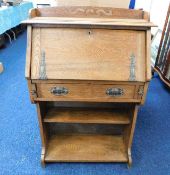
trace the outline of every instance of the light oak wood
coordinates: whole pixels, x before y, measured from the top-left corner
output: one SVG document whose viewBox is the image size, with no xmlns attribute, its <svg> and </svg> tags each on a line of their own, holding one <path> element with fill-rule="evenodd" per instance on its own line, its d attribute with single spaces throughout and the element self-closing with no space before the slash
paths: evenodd
<svg viewBox="0 0 170 175">
<path fill-rule="evenodd" d="M 30 79 L 30 73 L 31 69 L 30 71 L 31 67 L 31 56 L 32 48 L 31 50 L 32 46 L 32 41 L 31 43 L 32 39 L 32 27 L 31 26 L 27 26 L 27 44 L 26 59 L 25 73 L 25 77 L 28 79 Z"/>
<path fill-rule="evenodd" d="M 40 41 L 41 37 L 40 32 L 40 28 L 35 28 L 33 29 L 32 40 L 32 52 L 31 67 L 31 80 L 32 78 L 32 72 L 37 72 L 38 75 L 39 73 L 39 67 L 33 66 L 33 64 L 38 65 L 40 65 L 41 53 L 41 47 L 40 43 L 41 45 Z M 39 78 L 38 76 L 37 79 Z"/>
<path fill-rule="evenodd" d="M 42 116 L 44 116 L 45 112 L 45 103 L 40 103 L 42 102 L 36 104 L 37 111 L 38 117 L 38 119 L 39 125 L 41 138 L 42 146 L 41 159 L 41 163 L 44 168 L 45 166 L 45 160 L 44 158 L 46 151 L 48 140 L 47 132 L 46 131 L 46 127 L 43 122 L 42 120 Z"/>
<path fill-rule="evenodd" d="M 120 136 L 89 135 L 69 135 L 63 136 L 65 135 L 57 136 L 58 135 L 54 136 L 49 140 L 47 152 L 45 156 L 45 161 L 48 162 L 58 161 L 61 162 L 126 162 L 127 160 L 127 155 L 123 141 L 123 138 Z"/>
<path fill-rule="evenodd" d="M 28 85 L 28 88 L 30 92 L 30 99 L 32 103 L 35 103 L 35 98 L 37 98 L 37 94 L 36 91 L 37 93 L 36 85 L 31 82 L 32 81 L 28 79 L 27 81 Z"/>
<path fill-rule="evenodd" d="M 130 134 L 129 137 L 130 135 L 128 142 L 128 148 L 131 149 L 132 143 L 133 138 L 136 124 L 138 110 L 138 106 L 135 106 L 134 110 L 130 111 L 132 112 L 132 117 L 133 115 L 131 125 Z"/>
<path fill-rule="evenodd" d="M 141 19 L 135 20 L 137 19 L 112 19 L 102 18 L 104 19 L 96 18 L 79 18 L 61 17 L 36 17 L 31 19 L 23 21 L 24 24 L 47 24 L 54 25 L 52 24 L 63 25 L 83 25 L 81 26 L 85 25 L 85 26 L 90 24 L 90 26 L 96 25 L 99 26 L 103 25 L 106 26 L 123 26 L 146 27 L 156 27 L 154 24 L 145 20 Z"/>
<path fill-rule="evenodd" d="M 43 117 L 45 113 L 44 109 L 45 111 L 45 107 L 44 104 L 46 103 L 38 103 L 36 104 L 37 110 L 38 118 L 40 130 L 40 132 L 42 140 L 42 146 L 45 147 L 46 145 L 47 140 L 47 136 L 45 130 L 45 124 L 44 126 L 42 119 L 42 115 Z"/>
<path fill-rule="evenodd" d="M 134 86 L 138 85 L 142 85 L 146 84 L 143 82 L 127 81 L 114 81 L 114 84 L 113 81 L 108 81 L 100 80 L 102 81 L 94 80 L 91 81 L 87 80 L 53 80 L 55 79 L 51 80 L 49 79 L 47 80 L 33 80 L 30 82 L 37 84 L 45 84 L 43 83 L 50 84 L 91 84 L 102 85 L 100 84 L 105 85 L 109 85 L 113 84 L 118 85 L 116 84 L 121 85 L 119 84 L 124 85 L 132 85 Z"/>
<path fill-rule="evenodd" d="M 145 103 L 147 91 L 148 91 L 149 82 L 146 82 L 144 88 L 142 99 L 141 104 L 142 105 Z"/>
<path fill-rule="evenodd" d="M 48 122 L 67 123 L 91 123 L 110 124 L 129 124 L 130 122 L 129 115 L 129 111 L 126 109 L 122 111 L 118 110 L 110 109 L 100 109 L 96 108 L 92 109 L 76 108 L 52 108 L 48 110 L 46 115 L 44 119 L 44 122 Z"/>
<path fill-rule="evenodd" d="M 149 81 L 151 80 L 151 30 L 148 30 L 146 33 L 146 63 L 147 67 L 146 72 L 146 80 Z"/>
<path fill-rule="evenodd" d="M 111 100 L 116 98 L 119 99 L 132 99 L 134 96 L 135 90 L 135 86 L 125 85 L 116 85 L 112 84 L 108 85 L 104 85 L 86 84 L 37 84 L 37 90 L 39 99 L 40 98 L 54 98 L 57 102 L 59 98 L 62 102 L 62 99 L 69 100 L 77 100 L 81 99 L 82 100 L 89 99 L 93 100 L 94 99 L 104 101 L 111 101 Z M 123 89 L 124 93 L 122 96 L 115 96 L 115 97 L 107 95 L 105 91 L 109 88 L 119 88 Z M 64 88 L 68 89 L 68 94 L 64 95 L 57 96 L 52 93 L 51 94 L 51 89 L 55 87 L 66 87 Z"/>
<path fill-rule="evenodd" d="M 102 30 L 96 29 L 92 30 L 84 29 L 49 29 L 47 28 L 43 29 L 35 28 L 33 31 L 33 35 L 32 66 L 32 70 L 31 75 L 32 79 L 39 79 L 39 72 L 41 55 L 41 51 L 45 51 L 46 63 L 46 74 L 48 79 L 60 79 L 67 80 L 65 79 L 80 80 L 92 80 L 129 81 L 130 71 L 129 69 L 130 65 L 130 57 L 133 53 L 136 58 L 136 81 L 145 82 L 145 73 L 144 66 L 140 66 L 146 64 L 144 59 L 145 55 L 145 33 L 143 32 L 120 30 Z M 121 64 L 123 60 L 124 64 Z M 115 73 L 119 71 L 119 74 Z"/>
<path fill-rule="evenodd" d="M 146 21 L 150 21 L 150 16 L 149 12 L 143 11 L 143 19 L 148 20 Z"/>
<path fill-rule="evenodd" d="M 141 99 L 126 99 L 118 98 L 106 99 L 100 100 L 102 99 L 85 98 L 74 99 L 58 98 L 37 98 L 33 100 L 36 102 L 41 102 L 39 101 L 44 102 L 42 101 L 46 102 L 44 101 L 51 102 L 49 101 L 53 102 L 57 101 L 56 102 L 62 101 L 60 102 L 108 102 L 108 103 L 112 102 L 125 103 L 125 102 L 128 103 L 141 103 Z"/>
<path fill-rule="evenodd" d="M 41 8 L 35 9 L 32 11 L 36 11 L 36 16 L 42 17 L 83 17 L 96 18 L 94 17 L 101 18 L 111 18 L 120 19 L 118 18 L 127 19 L 145 19 L 149 21 L 150 20 L 145 17 L 147 17 L 143 11 L 141 10 L 132 10 L 120 8 L 101 7 L 97 7 L 95 6 L 91 7 L 77 6 L 72 6 L 68 5 L 70 6 L 63 6 L 65 7 L 58 6 L 60 7 Z M 32 18 L 35 17 L 35 15 L 31 16 L 31 12 L 30 11 L 30 15 Z"/>
<path fill-rule="evenodd" d="M 130 120 L 131 120 L 130 124 L 125 127 L 124 134 L 124 142 L 126 146 L 128 154 L 128 166 L 131 167 L 132 163 L 131 149 L 132 145 L 133 138 L 136 124 L 138 110 L 138 106 L 137 105 L 132 107 L 131 106 L 130 115 Z"/>
<path fill-rule="evenodd" d="M 89 25 L 76 25 L 78 24 L 74 25 L 73 23 L 73 25 L 57 24 L 49 25 L 51 24 L 33 24 L 31 25 L 35 28 L 68 28 L 72 29 L 70 28 L 79 29 L 101 29 L 116 30 L 125 30 L 140 31 L 146 31 L 150 28 L 149 27 L 145 27 L 139 26 L 138 27 L 134 26 L 122 26 L 106 25 L 93 25 L 92 27 Z"/>
<path fill-rule="evenodd" d="M 27 56 L 26 67 L 26 76 L 30 92 L 31 102 L 36 103 L 42 143 L 41 161 L 43 166 L 48 162 L 127 162 L 130 167 L 132 163 L 131 148 L 137 116 L 138 106 L 144 103 L 150 78 L 150 29 L 153 25 L 150 21 L 148 13 L 138 10 L 117 9 L 105 7 L 60 7 L 36 9 L 32 9 L 30 13 L 31 20 L 24 22 L 29 25 L 28 30 Z M 110 96 L 105 93 L 110 88 L 124 89 L 122 95 L 116 96 Z M 68 89 L 68 93 L 57 95 L 55 91 L 51 90 L 55 87 L 64 87 Z M 133 54 L 135 58 L 133 61 Z"/>
<path fill-rule="evenodd" d="M 35 8 L 33 8 L 29 10 L 29 17 L 30 19 L 34 17 L 37 17 L 37 12 L 39 11 Z"/>
<path fill-rule="evenodd" d="M 84 17 L 80 18 L 72 17 L 34 17 L 30 19 L 25 21 L 26 22 L 33 24 L 36 23 L 48 23 L 52 24 L 56 22 L 57 23 L 64 22 L 62 23 L 69 22 L 74 24 L 78 22 L 78 24 L 101 23 L 109 23 L 113 25 L 117 23 L 121 23 L 125 25 L 127 23 L 131 25 L 139 25 L 140 22 L 142 24 L 140 25 L 148 26 L 148 28 L 151 24 L 155 26 L 154 24 L 150 22 L 145 19 L 120 19 L 122 18 L 118 19 L 100 18 L 92 18 Z"/>
</svg>

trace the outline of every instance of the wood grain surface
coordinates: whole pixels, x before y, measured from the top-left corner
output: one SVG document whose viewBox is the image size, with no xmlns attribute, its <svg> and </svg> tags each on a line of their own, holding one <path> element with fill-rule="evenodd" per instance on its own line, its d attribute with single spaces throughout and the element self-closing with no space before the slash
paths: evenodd
<svg viewBox="0 0 170 175">
<path fill-rule="evenodd" d="M 133 53 L 136 58 L 136 81 L 145 82 L 145 67 L 146 63 L 144 57 L 145 59 L 145 33 L 142 31 L 112 30 L 88 29 L 61 29 L 35 28 L 33 31 L 33 39 L 32 68 L 31 75 L 32 79 L 39 79 L 39 73 L 41 54 L 40 52 L 45 51 L 46 59 L 46 72 L 48 79 L 60 79 L 67 80 L 65 79 L 88 80 L 102 80 L 125 81 L 129 81 L 130 69 L 130 57 Z"/>
<path fill-rule="evenodd" d="M 135 90 L 135 86 L 131 85 L 116 85 L 112 84 L 108 85 L 104 85 L 86 84 L 47 84 L 43 83 L 45 84 L 37 84 L 37 88 L 38 98 L 52 98 L 56 100 L 56 101 L 63 100 L 83 100 L 88 99 L 90 100 L 88 101 L 96 99 L 98 101 L 111 101 L 115 99 L 132 99 L 134 98 Z M 119 96 L 110 96 L 106 94 L 106 90 L 109 88 L 119 88 L 123 89 L 124 93 L 123 95 Z M 51 89 L 55 87 L 64 87 L 68 90 L 68 94 L 64 95 L 57 96 L 52 93 L 51 94 Z"/>
<path fill-rule="evenodd" d="M 26 58 L 25 73 L 25 77 L 28 79 L 32 78 L 31 77 L 30 73 L 31 75 L 31 60 L 32 56 L 31 58 L 32 54 L 31 56 L 32 52 L 32 28 L 33 27 L 29 26 L 27 28 L 27 43 Z"/>
<path fill-rule="evenodd" d="M 104 6 L 110 3 L 109 7 L 103 7 L 81 6 L 72 7 L 61 6 L 65 1 L 60 1 L 59 7 L 35 9 L 30 11 L 30 20 L 23 22 L 29 25 L 28 32 L 26 70 L 25 74 L 28 82 L 31 99 L 36 104 L 42 144 L 41 162 L 43 166 L 47 162 L 127 162 L 129 166 L 132 164 L 131 151 L 132 142 L 136 123 L 138 109 L 138 105 L 144 103 L 150 78 L 150 29 L 153 25 L 149 19 L 149 14 L 140 10 L 132 10 L 111 8 L 113 1 L 107 1 L 99 0 L 99 6 Z M 111 96 L 106 93 L 109 88 L 113 88 L 122 89 L 123 93 L 118 96 Z M 56 87 L 63 87 L 69 91 L 65 94 L 56 94 Z M 95 0 L 87 1 L 82 2 L 92 5 Z M 70 1 L 71 6 L 77 1 L 79 6 L 80 0 Z M 134 73 L 134 81 L 129 77 Z"/>
<path fill-rule="evenodd" d="M 122 26 L 127 27 L 125 26 L 144 27 L 154 27 L 156 26 L 152 23 L 144 19 L 125 19 L 101 18 L 85 18 L 61 17 L 34 17 L 34 18 L 27 20 L 26 20 L 21 23 L 26 24 L 45 24 L 56 25 L 54 24 L 63 25 L 68 25 L 69 28 L 69 25 L 82 25 L 86 26 L 88 25 L 93 26 L 95 25 L 100 26 L 104 25 L 105 26 Z"/>
<path fill-rule="evenodd" d="M 129 116 L 129 112 L 127 109 L 122 111 L 113 109 L 101 109 L 95 108 L 91 109 L 79 108 L 52 108 L 48 110 L 44 119 L 44 122 L 48 122 L 67 123 L 91 123 L 110 124 L 129 124 L 130 122 Z"/>
<path fill-rule="evenodd" d="M 132 10 L 120 8 L 103 7 L 89 6 L 81 6 L 81 4 L 78 6 L 70 6 L 72 5 L 66 6 L 50 7 L 44 8 L 32 9 L 30 12 L 30 17 L 53 17 L 78 17 L 101 18 L 108 18 L 121 19 L 119 18 L 126 19 L 145 19 L 149 21 L 149 17 L 148 19 L 144 11 L 140 10 Z"/>
<path fill-rule="evenodd" d="M 115 136 L 93 135 L 68 135 L 66 136 L 62 135 L 60 136 L 55 136 L 53 137 L 49 140 L 47 152 L 45 156 L 45 161 L 48 162 L 58 161 L 65 162 L 126 162 L 127 160 L 127 156 L 124 143 L 123 142 L 123 138 L 120 136 Z"/>
</svg>

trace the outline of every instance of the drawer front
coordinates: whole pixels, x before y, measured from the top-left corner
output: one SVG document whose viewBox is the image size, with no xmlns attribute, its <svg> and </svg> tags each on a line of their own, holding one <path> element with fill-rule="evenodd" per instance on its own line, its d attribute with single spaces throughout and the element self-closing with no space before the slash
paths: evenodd
<svg viewBox="0 0 170 175">
<path fill-rule="evenodd" d="M 44 98 L 47 100 L 60 100 L 69 101 L 73 100 L 74 101 L 78 100 L 83 101 L 103 101 L 115 101 L 115 99 L 134 99 L 135 95 L 135 85 L 110 85 L 90 84 L 37 84 L 37 88 L 38 98 Z"/>
</svg>

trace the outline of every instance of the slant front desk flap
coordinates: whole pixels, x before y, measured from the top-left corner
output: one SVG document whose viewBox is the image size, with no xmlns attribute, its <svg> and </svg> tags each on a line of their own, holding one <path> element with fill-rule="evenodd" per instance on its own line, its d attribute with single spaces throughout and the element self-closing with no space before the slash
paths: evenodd
<svg viewBox="0 0 170 175">
<path fill-rule="evenodd" d="M 41 79 L 41 70 L 44 66 L 44 73 L 47 79 L 60 79 L 93 80 L 128 81 L 130 78 L 130 68 L 133 63 L 135 67 L 134 76 L 136 81 L 145 81 L 145 67 L 146 63 L 145 50 L 145 33 L 142 31 L 139 32 L 133 31 L 98 29 L 84 29 L 62 28 L 34 28 L 32 34 L 33 38 L 32 43 L 32 55 L 31 68 L 32 66 L 31 77 L 33 79 Z"/>
<path fill-rule="evenodd" d="M 139 104 L 143 104 L 147 93 L 148 83 L 151 77 L 150 58 L 150 46 L 151 36 L 150 29 L 153 25 L 149 20 L 149 14 L 140 10 L 132 10 L 96 7 L 56 7 L 52 8 L 33 9 L 30 13 L 31 19 L 24 22 L 28 25 L 27 38 L 26 77 L 27 78 L 31 101 L 36 104 L 41 134 L 42 146 L 41 160 L 43 166 L 47 162 L 127 162 L 130 167 L 132 162 L 131 153 L 131 147 L 138 109 Z"/>
</svg>

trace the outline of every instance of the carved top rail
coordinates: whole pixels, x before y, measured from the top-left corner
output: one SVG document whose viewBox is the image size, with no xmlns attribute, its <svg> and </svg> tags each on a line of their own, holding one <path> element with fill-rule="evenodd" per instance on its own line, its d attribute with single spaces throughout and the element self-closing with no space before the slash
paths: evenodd
<svg viewBox="0 0 170 175">
<path fill-rule="evenodd" d="M 121 19 L 119 18 L 128 19 L 144 19 L 149 21 L 149 15 L 148 13 L 141 10 L 137 10 L 121 9 L 117 8 L 101 7 L 92 7 L 72 6 L 69 6 L 65 7 L 52 7 L 46 8 L 32 9 L 30 12 L 30 18 L 37 17 L 86 17 L 93 18 L 97 17 L 106 18 L 116 18 Z"/>
</svg>

